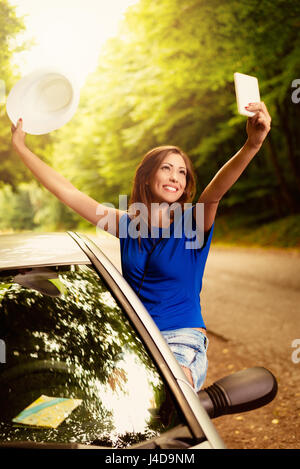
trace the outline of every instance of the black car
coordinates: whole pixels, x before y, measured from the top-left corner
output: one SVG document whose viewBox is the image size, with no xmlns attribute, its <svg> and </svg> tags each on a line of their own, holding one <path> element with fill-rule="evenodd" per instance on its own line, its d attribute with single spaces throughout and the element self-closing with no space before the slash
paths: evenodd
<svg viewBox="0 0 300 469">
<path fill-rule="evenodd" d="M 149 314 L 121 274 L 92 239 L 69 231 L 68 233 L 27 233 L 0 236 L 0 447 L 95 448 L 179 449 L 226 448 L 210 417 L 256 408 L 272 400 L 277 390 L 275 377 L 263 368 L 253 368 L 226 377 L 199 393 L 195 393 Z M 59 416 L 59 406 L 62 402 L 73 407 Z M 42 421 L 39 411 L 47 409 Z"/>
</svg>

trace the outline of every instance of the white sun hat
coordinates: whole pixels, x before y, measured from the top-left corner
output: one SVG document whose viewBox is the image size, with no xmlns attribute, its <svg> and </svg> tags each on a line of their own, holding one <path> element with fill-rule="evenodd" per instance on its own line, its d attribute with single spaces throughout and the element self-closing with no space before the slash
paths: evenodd
<svg viewBox="0 0 300 469">
<path fill-rule="evenodd" d="M 35 71 L 19 80 L 11 90 L 7 98 L 6 105 L 7 114 L 15 126 L 19 118 L 23 118 L 23 129 L 27 134 L 38 135 L 45 134 L 58 129 L 70 121 L 77 109 L 80 97 L 79 88 L 74 79 L 69 76 L 66 72 L 53 68 L 44 68 Z"/>
</svg>

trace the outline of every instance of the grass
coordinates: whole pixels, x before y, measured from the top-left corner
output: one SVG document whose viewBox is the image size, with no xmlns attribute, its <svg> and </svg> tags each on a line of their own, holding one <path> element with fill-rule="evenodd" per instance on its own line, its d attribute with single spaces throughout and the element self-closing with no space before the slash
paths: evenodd
<svg viewBox="0 0 300 469">
<path fill-rule="evenodd" d="M 221 217 L 216 220 L 214 236 L 213 239 L 215 244 L 224 245 L 228 245 L 277 248 L 288 248 L 300 251 L 300 215 L 292 215 L 282 219 L 268 223 L 261 224 L 260 226 L 250 225 L 246 226 L 239 226 L 238 220 L 229 221 L 229 218 Z"/>
</svg>

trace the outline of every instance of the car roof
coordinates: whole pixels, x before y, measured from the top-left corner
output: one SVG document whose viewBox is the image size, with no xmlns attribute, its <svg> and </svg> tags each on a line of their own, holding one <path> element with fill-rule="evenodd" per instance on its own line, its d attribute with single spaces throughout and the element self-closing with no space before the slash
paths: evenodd
<svg viewBox="0 0 300 469">
<path fill-rule="evenodd" d="M 82 264 L 91 264 L 90 260 L 68 233 L 39 233 L 29 232 L 14 234 L 0 235 L 0 270 L 12 268 L 19 268 L 55 265 Z"/>
</svg>

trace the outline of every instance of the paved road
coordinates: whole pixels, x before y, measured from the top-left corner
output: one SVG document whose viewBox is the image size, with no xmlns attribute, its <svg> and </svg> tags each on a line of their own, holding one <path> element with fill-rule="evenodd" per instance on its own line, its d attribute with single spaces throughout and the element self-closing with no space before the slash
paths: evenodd
<svg viewBox="0 0 300 469">
<path fill-rule="evenodd" d="M 248 349 L 260 350 L 266 355 L 290 359 L 293 349 L 290 345 L 295 338 L 300 338 L 300 255 L 296 253 L 262 250 L 264 249 L 220 248 L 212 247 L 207 263 L 203 287 L 202 300 L 203 313 L 209 330 L 237 343 L 246 345 Z"/>
<path fill-rule="evenodd" d="M 280 251 L 271 251 L 263 249 L 227 248 L 219 248 L 212 246 L 207 262 L 204 279 L 201 300 L 203 315 L 209 332 L 219 335 L 250 350 L 252 349 L 276 360 L 280 358 L 291 362 L 291 354 L 295 349 L 291 347 L 292 341 L 296 338 L 300 339 L 300 253 L 295 253 Z M 99 244 L 120 270 L 119 241 L 112 237 L 99 238 Z"/>
</svg>

